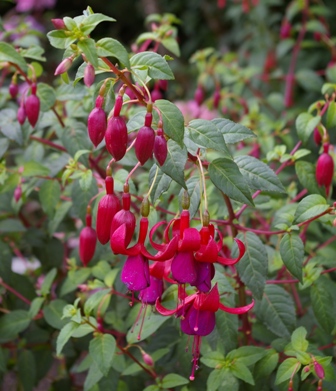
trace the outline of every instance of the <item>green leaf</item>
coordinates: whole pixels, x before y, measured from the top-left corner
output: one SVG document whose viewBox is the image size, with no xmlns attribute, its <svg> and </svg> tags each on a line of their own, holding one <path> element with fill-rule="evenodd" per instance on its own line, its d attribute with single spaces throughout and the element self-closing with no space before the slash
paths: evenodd
<svg viewBox="0 0 336 391">
<path fill-rule="evenodd" d="M 300 362 L 295 358 L 288 358 L 282 362 L 279 367 L 277 373 L 275 381 L 275 385 L 277 385 L 288 380 L 296 373 L 297 373 L 301 366 Z"/>
<path fill-rule="evenodd" d="M 249 366 L 254 364 L 262 358 L 263 358 L 266 352 L 263 348 L 252 346 L 243 346 L 239 348 L 231 351 L 226 357 L 226 359 L 236 362 L 238 362 L 243 364 Z"/>
<path fill-rule="evenodd" d="M 183 187 L 186 188 L 184 177 L 184 169 L 187 159 L 187 152 L 185 148 L 181 149 L 179 145 L 173 140 L 168 140 L 168 154 L 164 165 L 159 168 L 170 177 Z"/>
<path fill-rule="evenodd" d="M 54 328 L 61 330 L 68 322 L 68 320 L 66 319 L 61 319 L 63 314 L 63 309 L 67 304 L 68 303 L 63 300 L 57 299 L 52 301 L 47 305 L 43 308 L 44 318 L 47 323 Z"/>
<path fill-rule="evenodd" d="M 305 143 L 306 143 L 314 130 L 321 121 L 321 117 L 317 116 L 315 117 L 308 113 L 302 113 L 297 117 L 296 122 L 296 127 L 298 134 L 299 138 Z"/>
<path fill-rule="evenodd" d="M 92 183 L 93 177 L 92 171 L 89 169 L 88 169 L 83 172 L 82 173 L 79 179 L 79 183 L 82 190 L 84 191 L 88 191 L 90 188 Z"/>
<path fill-rule="evenodd" d="M 323 84 L 323 79 L 314 71 L 310 69 L 301 69 L 296 73 L 295 77 L 297 81 L 301 86 L 301 87 L 307 91 L 312 91 L 317 92 L 319 93 Z"/>
<path fill-rule="evenodd" d="M 317 194 L 313 194 L 308 196 L 301 200 L 299 204 L 295 213 L 294 222 L 296 224 L 306 221 L 315 217 L 325 212 L 330 208 L 325 198 Z"/>
<path fill-rule="evenodd" d="M 190 199 L 190 204 L 189 208 L 190 218 L 192 219 L 196 214 L 198 212 L 201 198 L 201 187 L 200 178 L 198 174 L 195 174 L 190 178 L 186 181 L 187 189 Z M 182 188 L 179 194 L 179 199 L 180 205 L 181 203 L 182 195 L 184 191 Z"/>
<path fill-rule="evenodd" d="M 99 261 L 92 269 L 92 275 L 97 278 L 103 281 L 106 276 L 111 270 L 111 266 L 107 261 L 103 260 L 101 261 Z"/>
<path fill-rule="evenodd" d="M 41 286 L 40 291 L 41 295 L 44 296 L 48 295 L 50 292 L 51 287 L 54 280 L 57 274 L 57 270 L 58 269 L 54 268 L 50 270 L 45 277 Z"/>
<path fill-rule="evenodd" d="M 117 21 L 113 18 L 105 15 L 101 13 L 93 13 L 86 17 L 82 19 L 82 20 L 79 27 L 82 32 L 87 35 L 91 33 L 98 24 L 105 21 L 112 22 Z"/>
<path fill-rule="evenodd" d="M 278 365 L 279 357 L 279 353 L 278 353 L 273 349 L 268 349 L 266 350 L 265 351 L 265 355 L 261 360 L 256 363 L 254 367 L 254 372 L 253 370 L 255 380 L 263 379 L 268 378 L 277 366 Z"/>
<path fill-rule="evenodd" d="M 78 286 L 79 285 L 85 282 L 89 277 L 91 273 L 91 269 L 89 268 L 82 268 L 77 270 L 73 270 L 69 272 L 67 278 L 65 279 L 60 291 L 60 296 L 63 296 L 70 292 L 74 291 Z"/>
<path fill-rule="evenodd" d="M 9 144 L 9 140 L 4 138 L 0 138 L 0 159 L 2 158 L 7 151 L 10 143 Z"/>
<path fill-rule="evenodd" d="M 240 362 L 236 361 L 230 366 L 230 370 L 234 375 L 234 376 L 240 379 L 249 384 L 254 385 L 254 380 L 251 372 L 247 366 Z"/>
<path fill-rule="evenodd" d="M 72 206 L 72 202 L 70 201 L 66 201 L 57 206 L 53 219 L 48 223 L 48 230 L 51 237 L 56 231 L 59 225 L 71 207 Z"/>
<path fill-rule="evenodd" d="M 265 325 L 265 326 L 275 334 L 281 337 L 289 337 L 293 329 L 294 329 L 296 320 L 294 303 L 292 298 L 281 286 L 270 284 L 266 285 L 262 300 L 257 300 L 254 308 L 257 316 Z"/>
<path fill-rule="evenodd" d="M 174 76 L 166 60 L 160 55 L 154 52 L 144 51 L 146 52 L 141 52 L 136 54 L 131 57 L 130 61 L 131 67 L 134 71 L 148 69 L 148 74 L 151 78 L 155 79 L 159 79 L 170 80 L 174 79 Z"/>
<path fill-rule="evenodd" d="M 27 71 L 27 65 L 24 59 L 16 50 L 13 46 L 9 44 L 4 42 L 0 42 L 0 62 L 9 62 L 14 64 L 21 68 L 21 69 L 25 74 Z"/>
<path fill-rule="evenodd" d="M 50 219 L 54 216 L 55 208 L 60 198 L 61 192 L 61 187 L 58 181 L 56 180 L 47 180 L 45 181 L 44 181 L 40 188 L 39 194 L 39 198 L 41 203 L 42 209 L 46 212 Z"/>
<path fill-rule="evenodd" d="M 249 129 L 242 125 L 229 120 L 224 118 L 217 118 L 212 120 L 212 121 L 223 135 L 224 139 L 227 144 L 233 144 L 243 140 L 247 138 L 256 137 L 256 135 Z"/>
<path fill-rule="evenodd" d="M 207 382 L 207 391 L 215 391 L 222 388 L 219 388 L 222 384 L 225 379 L 226 379 L 227 371 L 220 368 L 221 369 L 216 369 L 212 371 L 208 377 Z"/>
<path fill-rule="evenodd" d="M 217 127 L 212 121 L 201 119 L 195 119 L 190 122 L 188 126 L 189 132 L 189 136 L 194 143 L 200 147 L 209 148 L 221 152 L 226 156 L 230 157 L 230 153 L 227 148 L 222 134 Z"/>
<path fill-rule="evenodd" d="M 109 334 L 100 334 L 90 341 L 89 348 L 89 352 L 92 358 L 96 363 L 101 372 L 106 376 L 111 368 L 115 350 L 116 346 L 115 340 L 113 336 Z"/>
<path fill-rule="evenodd" d="M 162 387 L 167 388 L 171 388 L 183 385 L 189 383 L 189 380 L 177 374 L 172 373 L 163 377 L 162 382 Z"/>
<path fill-rule="evenodd" d="M 257 159 L 251 156 L 239 156 L 234 159 L 240 170 L 240 171 L 247 181 L 251 189 L 255 190 L 270 191 L 274 192 L 287 193 L 283 186 L 279 179 L 275 173 L 268 165 Z"/>
<path fill-rule="evenodd" d="M 86 189 L 82 189 L 78 180 L 75 180 L 72 186 L 71 193 L 73 204 L 73 208 L 77 216 L 81 218 L 83 222 L 85 221 L 86 211 L 87 206 L 92 197 L 96 195 L 98 191 L 96 181 L 92 181 L 90 188 Z"/>
<path fill-rule="evenodd" d="M 260 300 L 262 297 L 266 281 L 268 266 L 268 259 L 266 250 L 264 245 L 256 234 L 250 232 L 246 232 L 243 234 L 239 234 L 238 238 L 242 240 L 246 247 L 246 251 L 243 257 L 236 265 L 237 271 L 241 279 L 252 292 L 254 297 Z M 231 253 L 234 258 L 238 255 L 238 250 L 236 249 Z"/>
<path fill-rule="evenodd" d="M 32 319 L 37 315 L 41 308 L 45 300 L 45 298 L 43 297 L 37 297 L 32 300 L 29 311 L 29 317 Z"/>
<path fill-rule="evenodd" d="M 324 189 L 324 188 L 318 186 L 316 179 L 316 168 L 314 164 L 308 162 L 302 161 L 300 161 L 295 163 L 295 167 L 296 173 L 300 182 L 304 188 L 308 188 L 307 189 L 310 193 L 325 194 Z"/>
<path fill-rule="evenodd" d="M 95 41 L 91 38 L 86 38 L 82 40 L 79 40 L 77 44 L 80 49 L 85 55 L 87 59 L 95 68 L 98 67 L 98 59 L 97 52 L 95 44 Z"/>
<path fill-rule="evenodd" d="M 329 104 L 327 111 L 326 118 L 326 125 L 327 129 L 332 128 L 336 126 L 336 103 L 335 101 L 331 101 Z"/>
<path fill-rule="evenodd" d="M 61 330 L 57 338 L 56 345 L 56 352 L 57 356 L 59 356 L 64 346 L 68 341 L 70 339 L 74 332 L 79 326 L 79 324 L 74 322 L 70 322 L 65 325 Z"/>
<path fill-rule="evenodd" d="M 216 159 L 209 165 L 209 175 L 211 180 L 215 185 L 220 190 L 235 201 L 241 202 L 251 206 L 254 206 L 253 202 L 249 188 L 243 176 L 240 172 L 238 167 L 234 161 L 228 158 L 222 158 Z"/>
<path fill-rule="evenodd" d="M 129 330 L 127 334 L 126 339 L 129 344 L 137 343 L 145 339 L 151 335 L 165 322 L 170 318 L 168 317 L 159 315 L 151 312 L 151 307 L 147 307 L 146 313 L 141 316 L 145 316 L 143 325 L 141 330 L 141 323 L 143 322 L 138 322 Z M 140 306 L 136 306 L 139 308 L 140 310 Z"/>
<path fill-rule="evenodd" d="M 0 372 L 1 374 L 6 372 L 7 370 L 7 359 L 6 354 L 7 352 L 4 348 L 3 350 L 0 346 Z"/>
<path fill-rule="evenodd" d="M 127 51 L 121 43 L 115 39 L 111 38 L 104 38 L 99 40 L 96 44 L 97 48 L 97 55 L 103 57 L 107 57 L 111 56 L 117 58 L 120 63 L 125 67 L 129 69 L 130 67 L 130 63 L 128 53 Z"/>
<path fill-rule="evenodd" d="M 161 100 L 156 100 L 154 104 L 160 111 L 161 113 L 163 123 L 163 127 L 165 134 L 179 144 L 182 149 L 184 145 L 183 143 L 184 135 L 184 118 L 182 113 L 176 105 L 167 100 Z"/>
<path fill-rule="evenodd" d="M 95 361 L 93 361 L 93 362 L 90 366 L 87 376 L 85 380 L 84 387 L 84 391 L 90 391 L 103 377 L 104 376 L 100 369 Z"/>
<path fill-rule="evenodd" d="M 292 333 L 291 340 L 291 342 L 294 349 L 301 352 L 306 352 L 309 345 L 309 343 L 306 339 L 307 334 L 307 330 L 302 326 L 298 328 Z"/>
<path fill-rule="evenodd" d="M 291 273 L 294 276 L 303 284 L 303 276 L 302 269 L 303 271 L 304 250 L 304 246 L 302 241 L 298 234 L 288 233 L 283 236 L 283 237 L 280 243 L 280 251 L 281 257 L 286 267 Z"/>
<path fill-rule="evenodd" d="M 8 342 L 16 338 L 17 334 L 25 330 L 29 325 L 31 320 L 28 311 L 20 310 L 15 310 L 3 315 L 0 319 L 0 343 Z"/>
<path fill-rule="evenodd" d="M 212 351 L 208 353 L 207 353 L 201 357 L 201 362 L 205 365 L 211 368 L 216 368 L 218 365 L 223 364 L 224 360 L 225 360 L 224 355 L 220 352 L 216 351 Z"/>
<path fill-rule="evenodd" d="M 21 49 L 21 53 L 20 53 L 23 57 L 31 59 L 37 61 L 42 61 L 40 62 L 46 61 L 46 58 L 42 55 L 44 54 L 44 50 L 42 47 L 38 46 L 31 46 L 26 49 Z"/>
<path fill-rule="evenodd" d="M 161 40 L 161 44 L 167 49 L 175 55 L 175 56 L 179 57 L 180 55 L 180 51 L 179 46 L 175 38 L 171 36 L 170 37 L 166 37 Z"/>
<path fill-rule="evenodd" d="M 20 381 L 23 391 L 33 391 L 36 379 L 36 363 L 35 358 L 32 352 L 28 350 L 22 350 L 18 356 L 18 377 Z"/>
<path fill-rule="evenodd" d="M 111 290 L 109 289 L 102 289 L 92 294 L 87 300 L 84 305 L 84 313 L 87 315 L 91 314 L 92 311 L 97 311 L 99 306 L 100 306 L 100 312 L 103 316 L 109 303 L 111 298 Z"/>
<path fill-rule="evenodd" d="M 168 190 L 170 185 L 172 181 L 172 178 L 166 174 L 161 171 L 155 163 L 151 168 L 149 174 L 149 187 L 152 185 L 155 175 L 157 169 L 159 170 L 158 171 L 155 182 L 154 184 L 150 195 L 151 201 L 154 204 L 157 199 L 165 192 Z"/>
<path fill-rule="evenodd" d="M 232 314 L 222 311 L 218 311 L 216 314 L 216 328 L 218 331 L 218 335 L 217 337 L 218 341 L 217 346 L 223 346 L 225 352 L 228 352 L 237 347 L 238 339 L 238 318 L 236 315 Z"/>
<path fill-rule="evenodd" d="M 26 228 L 20 220 L 12 219 L 5 219 L 0 221 L 0 232 L 25 232 L 26 230 Z"/>
<path fill-rule="evenodd" d="M 23 165 L 24 169 L 22 174 L 24 177 L 39 176 L 48 176 L 50 172 L 50 170 L 48 168 L 41 164 L 35 161 L 28 161 L 30 162 L 25 162 Z"/>
<path fill-rule="evenodd" d="M 60 133 L 60 139 L 66 150 L 73 158 L 78 150 L 83 150 L 89 149 L 92 147 L 88 138 L 87 133 L 87 129 L 85 125 L 75 121 L 64 128 Z M 85 165 L 86 161 L 84 156 L 80 156 L 82 157 L 78 160 Z"/>
<path fill-rule="evenodd" d="M 42 112 L 46 112 L 53 107 L 56 101 L 56 95 L 54 89 L 50 86 L 44 83 L 38 83 L 37 94 L 38 98 L 39 96 L 41 106 L 40 108 Z"/>
<path fill-rule="evenodd" d="M 224 390 L 237 391 L 239 390 L 239 383 L 235 375 L 231 372 L 229 368 L 226 368 L 222 370 L 223 372 L 223 380 L 220 387 L 219 388 L 220 391 Z"/>
<path fill-rule="evenodd" d="M 12 109 L 4 109 L 0 111 L 0 130 L 3 135 L 8 139 L 16 142 L 20 145 L 22 145 L 23 140 L 21 127 L 17 120 L 17 116 L 15 111 Z"/>
<path fill-rule="evenodd" d="M 48 38 L 51 45 L 56 48 L 61 49 L 65 49 L 78 39 L 76 37 L 74 34 L 69 35 L 71 36 L 66 35 L 65 30 L 53 30 L 47 33 L 47 38 Z"/>
<path fill-rule="evenodd" d="M 310 295 L 313 311 L 318 322 L 327 334 L 331 334 L 335 326 L 335 312 L 333 298 L 329 291 L 326 288 L 324 282 L 324 278 L 321 277 L 311 286 Z"/>
</svg>

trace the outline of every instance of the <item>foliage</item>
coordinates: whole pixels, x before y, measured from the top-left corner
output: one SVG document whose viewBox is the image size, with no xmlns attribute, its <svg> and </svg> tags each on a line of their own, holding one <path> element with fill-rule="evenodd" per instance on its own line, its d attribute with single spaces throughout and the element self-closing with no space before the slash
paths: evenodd
<svg viewBox="0 0 336 391">
<path fill-rule="evenodd" d="M 233 33 L 225 35 L 226 49 L 204 48 L 192 54 L 186 75 L 195 92 L 192 100 L 177 101 L 175 76 L 180 74 L 179 19 L 171 13 L 149 15 L 147 21 L 148 31 L 140 34 L 130 51 L 115 37 L 96 38 L 96 27 L 117 21 L 88 7 L 80 16 L 53 19 L 54 29 L 47 34 L 50 45 L 63 52 L 63 58 L 50 77 L 38 31 L 19 23 L 3 28 L 0 50 L 1 87 L 0 92 L 0 311 L 0 378 L 5 388 L 13 378 L 20 389 L 83 389 L 87 391 L 112 390 L 316 390 L 336 390 L 334 343 L 336 311 L 335 294 L 334 154 L 336 118 L 336 75 L 335 38 L 329 28 L 329 7 L 320 3 L 292 0 L 283 11 L 278 1 L 248 1 L 234 2 L 217 1 L 218 12 L 231 19 Z M 193 335 L 191 352 L 184 351 Z"/>
</svg>

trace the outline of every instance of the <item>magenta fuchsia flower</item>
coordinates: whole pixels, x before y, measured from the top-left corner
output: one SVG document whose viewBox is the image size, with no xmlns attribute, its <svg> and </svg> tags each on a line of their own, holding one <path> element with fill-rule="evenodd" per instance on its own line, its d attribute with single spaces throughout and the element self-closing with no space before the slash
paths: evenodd
<svg viewBox="0 0 336 391">
<path fill-rule="evenodd" d="M 233 314 L 243 314 L 249 311 L 254 305 L 254 300 L 251 304 L 241 307 L 233 308 L 225 306 L 221 303 L 217 284 L 208 293 L 198 292 L 187 297 L 183 301 L 177 308 L 171 310 L 164 308 L 158 299 L 156 303 L 156 309 L 161 315 L 166 316 L 176 315 L 176 316 L 181 318 L 181 331 L 188 335 L 194 335 L 194 340 L 192 353 L 193 357 L 193 365 L 190 380 L 194 380 L 194 374 L 197 367 L 200 354 L 201 337 L 208 335 L 212 332 L 215 326 L 215 313 L 220 310 Z"/>
<path fill-rule="evenodd" d="M 21 12 L 40 11 L 47 8 L 53 8 L 56 2 L 56 0 L 16 0 L 17 5 L 16 6 L 16 11 Z"/>
</svg>

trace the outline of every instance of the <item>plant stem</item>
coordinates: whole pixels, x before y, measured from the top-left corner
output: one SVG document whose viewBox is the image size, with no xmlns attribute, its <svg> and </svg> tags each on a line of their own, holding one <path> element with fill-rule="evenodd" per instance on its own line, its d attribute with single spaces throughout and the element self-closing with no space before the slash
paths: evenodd
<svg viewBox="0 0 336 391">
<path fill-rule="evenodd" d="M 31 305 L 31 301 L 18 292 L 13 288 L 7 284 L 0 278 L 0 286 L 1 284 L 4 288 L 12 293 L 24 302 L 30 306 Z"/>
</svg>

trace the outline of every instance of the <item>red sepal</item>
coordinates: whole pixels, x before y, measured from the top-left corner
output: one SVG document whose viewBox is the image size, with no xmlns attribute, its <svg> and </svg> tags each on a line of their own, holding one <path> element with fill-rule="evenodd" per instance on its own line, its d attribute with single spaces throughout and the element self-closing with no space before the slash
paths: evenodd
<svg viewBox="0 0 336 391">
<path fill-rule="evenodd" d="M 236 238 L 234 239 L 238 246 L 239 252 L 239 253 L 238 257 L 233 259 L 229 258 L 222 257 L 218 256 L 217 261 L 219 263 L 225 266 L 230 266 L 235 264 L 244 256 L 245 252 L 245 247 L 244 243 L 240 240 Z"/>
<path fill-rule="evenodd" d="M 233 314 L 239 314 L 237 315 L 243 314 L 249 311 L 254 305 L 254 300 L 252 300 L 252 302 L 248 305 L 241 307 L 234 308 L 228 307 L 227 307 L 221 303 L 219 303 L 219 309 L 226 312 Z"/>
</svg>

